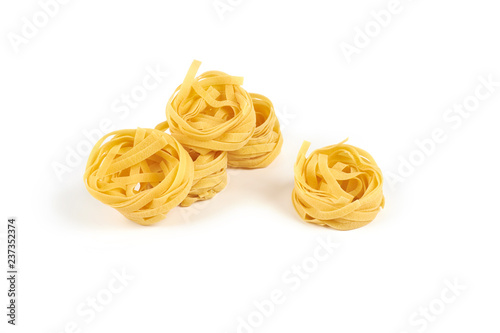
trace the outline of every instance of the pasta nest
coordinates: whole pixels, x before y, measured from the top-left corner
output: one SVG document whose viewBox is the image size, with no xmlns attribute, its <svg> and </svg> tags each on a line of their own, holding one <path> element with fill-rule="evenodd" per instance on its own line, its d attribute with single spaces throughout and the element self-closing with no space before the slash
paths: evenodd
<svg viewBox="0 0 500 333">
<path fill-rule="evenodd" d="M 205 154 L 211 150 L 226 151 L 233 151 L 242 148 L 251 138 L 255 130 L 255 114 L 250 94 L 242 88 L 243 78 L 231 76 L 219 71 L 208 71 L 195 78 L 195 76 L 201 62 L 194 60 L 183 82 L 176 90 L 169 100 L 166 109 L 166 116 L 172 135 L 184 146 L 195 150 L 201 154 Z"/>
<path fill-rule="evenodd" d="M 306 159 L 305 155 L 310 145 L 309 141 L 304 142 L 299 152 L 294 169 L 295 179 L 295 185 L 292 195 L 293 204 L 300 217 L 307 222 L 330 227 L 340 230 L 349 230 L 361 227 L 372 221 L 384 206 L 385 201 L 382 189 L 383 181 L 382 173 L 372 156 L 362 149 L 346 144 L 345 140 L 338 144 L 325 147 L 314 151 Z"/>
<path fill-rule="evenodd" d="M 228 164 L 230 167 L 243 168 L 263 168 L 268 166 L 279 154 L 281 150 L 283 142 L 283 137 L 280 130 L 280 125 L 275 113 L 272 102 L 266 97 L 259 94 L 251 93 L 252 101 L 256 116 L 256 129 L 251 138 L 243 148 L 228 153 Z"/>
<path fill-rule="evenodd" d="M 202 155 L 191 149 L 189 153 L 194 162 L 194 179 L 191 190 L 186 198 L 181 202 L 181 206 L 188 206 L 197 201 L 211 199 L 227 185 L 227 152 L 219 151 L 212 151 L 206 154 Z"/>
<path fill-rule="evenodd" d="M 167 133 L 154 129 L 147 129 L 139 128 L 135 130 L 130 129 L 115 131 L 106 135 L 97 142 L 90 154 L 84 175 L 84 180 L 86 187 L 90 194 L 100 201 L 114 208 L 130 220 L 142 225 L 150 225 L 164 218 L 167 213 L 182 202 L 190 192 L 194 177 L 194 164 L 190 156 L 180 143 Z"/>
</svg>

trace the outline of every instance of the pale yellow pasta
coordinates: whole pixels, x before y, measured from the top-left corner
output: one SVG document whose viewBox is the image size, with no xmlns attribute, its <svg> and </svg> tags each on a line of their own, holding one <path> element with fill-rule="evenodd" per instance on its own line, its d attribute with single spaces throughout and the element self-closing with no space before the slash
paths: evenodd
<svg viewBox="0 0 500 333">
<path fill-rule="evenodd" d="M 258 94 L 250 94 L 242 88 L 243 78 L 231 76 L 220 71 L 209 71 L 195 77 L 201 62 L 194 60 L 183 82 L 169 99 L 166 110 L 166 120 L 152 129 L 120 130 L 107 134 L 97 142 L 90 154 L 84 175 L 85 186 L 92 196 L 117 210 L 130 220 L 143 225 L 150 225 L 162 219 L 175 206 L 189 206 L 197 201 L 210 199 L 227 186 L 227 167 L 260 168 L 268 166 L 280 153 L 283 141 L 279 123 L 270 99 Z"/>
<path fill-rule="evenodd" d="M 174 93 L 168 102 L 166 110 L 166 114 L 171 133 L 181 144 L 192 149 L 204 154 L 212 150 L 221 151 L 231 151 L 240 149 L 249 141 L 255 130 L 255 113 L 250 95 L 241 86 L 244 78 L 231 76 L 220 71 L 208 71 L 195 78 L 196 73 L 201 63 L 194 60 L 183 82 Z"/>
<path fill-rule="evenodd" d="M 266 97 L 259 94 L 251 93 L 252 100 L 256 116 L 256 128 L 252 137 L 243 148 L 228 153 L 228 166 L 238 168 L 260 168 L 267 167 L 280 153 L 283 142 L 283 138 L 280 129 L 280 125 L 275 113 L 272 102 Z"/>
<path fill-rule="evenodd" d="M 180 204 L 187 196 L 192 186 L 194 175 L 194 164 L 189 154 L 172 136 L 159 130 L 139 128 L 135 130 L 120 130 L 107 134 L 97 142 L 90 154 L 84 175 L 84 180 L 86 187 L 90 194 L 100 201 L 116 209 L 130 220 L 143 225 L 150 225 L 164 218 L 168 211 Z"/>
<path fill-rule="evenodd" d="M 299 216 L 305 221 L 320 225 L 327 226 L 340 230 L 350 230 L 364 226 L 373 220 L 384 206 L 385 201 L 382 189 L 383 181 L 382 173 L 372 156 L 362 149 L 346 144 L 346 140 L 338 144 L 322 148 L 314 151 L 306 158 L 306 153 L 310 145 L 307 141 L 303 143 L 298 155 L 294 169 L 295 179 L 295 185 L 292 195 L 292 202 Z"/>
</svg>

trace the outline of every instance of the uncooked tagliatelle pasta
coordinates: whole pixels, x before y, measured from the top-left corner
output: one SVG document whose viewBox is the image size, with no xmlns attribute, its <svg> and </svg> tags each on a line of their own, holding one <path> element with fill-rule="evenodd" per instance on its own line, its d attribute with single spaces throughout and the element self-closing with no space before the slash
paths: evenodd
<svg viewBox="0 0 500 333">
<path fill-rule="evenodd" d="M 107 134 L 97 142 L 90 154 L 84 175 L 84 180 L 86 187 L 90 194 L 100 201 L 116 209 L 130 220 L 143 225 L 150 225 L 164 218 L 165 214 L 184 200 L 190 192 L 194 176 L 194 164 L 189 154 L 172 136 L 159 130 L 139 128 L 135 130 L 120 130 Z"/>
<path fill-rule="evenodd" d="M 242 88 L 243 78 L 231 76 L 225 73 L 217 71 L 208 71 L 195 78 L 196 74 L 201 62 L 194 60 L 183 82 L 176 90 L 167 104 L 166 114 L 171 133 L 183 146 L 188 147 L 202 154 L 207 153 L 212 150 L 223 151 L 231 151 L 240 149 L 249 141 L 255 130 L 255 114 L 250 94 Z"/>
<path fill-rule="evenodd" d="M 383 181 L 382 173 L 372 156 L 362 149 L 346 144 L 346 140 L 338 144 L 325 147 L 314 151 L 306 158 L 306 153 L 310 146 L 309 142 L 304 142 L 298 154 L 297 160 L 294 168 L 295 184 L 292 195 L 293 204 L 297 212 L 303 220 L 320 225 L 327 226 L 340 230 L 349 230 L 361 227 L 372 221 L 377 215 L 380 209 L 384 207 L 385 201 L 382 189 Z"/>
<path fill-rule="evenodd" d="M 252 168 L 262 168 L 270 164 L 280 152 L 283 141 L 279 123 L 270 99 L 258 94 L 250 94 L 242 88 L 243 78 L 233 76 L 217 71 L 208 71 L 196 77 L 201 62 L 194 60 L 185 78 L 169 100 L 166 109 L 167 119 L 152 129 L 120 130 L 107 134 L 97 142 L 90 154 L 84 175 L 85 186 L 92 196 L 117 210 L 129 219 L 143 225 L 150 225 L 162 219 L 175 206 L 189 206 L 197 201 L 210 199 L 227 186 L 227 167 Z"/>
<path fill-rule="evenodd" d="M 283 142 L 283 138 L 280 129 L 280 125 L 275 113 L 272 102 L 266 97 L 259 94 L 251 93 L 252 100 L 256 116 L 256 129 L 251 138 L 243 148 L 228 153 L 228 164 L 230 167 L 243 168 L 262 168 L 268 166 L 280 153 Z"/>
</svg>

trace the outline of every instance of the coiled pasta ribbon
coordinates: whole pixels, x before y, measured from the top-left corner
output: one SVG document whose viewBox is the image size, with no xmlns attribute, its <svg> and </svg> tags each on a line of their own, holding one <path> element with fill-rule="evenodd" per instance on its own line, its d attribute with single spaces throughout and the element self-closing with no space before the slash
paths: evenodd
<svg viewBox="0 0 500 333">
<path fill-rule="evenodd" d="M 262 168 L 268 166 L 280 153 L 283 142 L 283 138 L 280 129 L 280 125 L 275 113 L 272 102 L 266 97 L 259 94 L 251 93 L 252 100 L 256 116 L 256 129 L 251 138 L 243 148 L 228 153 L 228 164 L 230 167 L 243 168 Z"/>
<path fill-rule="evenodd" d="M 183 82 L 176 90 L 167 104 L 166 114 L 171 133 L 183 146 L 188 147 L 202 154 L 207 153 L 212 150 L 221 151 L 231 151 L 240 149 L 249 141 L 255 130 L 255 114 L 250 94 L 242 88 L 243 78 L 231 76 L 220 71 L 208 71 L 195 78 L 201 62 L 194 60 Z"/>
<path fill-rule="evenodd" d="M 90 194 L 100 201 L 116 209 L 130 220 L 143 225 L 149 225 L 163 219 L 170 209 L 180 204 L 186 197 L 191 189 L 194 176 L 194 164 L 188 152 L 171 136 L 159 130 L 139 128 L 135 130 L 120 130 L 107 134 L 97 142 L 90 154 L 84 175 L 84 180 L 86 187 Z"/>
<path fill-rule="evenodd" d="M 377 215 L 380 209 L 384 207 L 385 201 L 382 189 L 383 180 L 381 171 L 372 156 L 362 149 L 346 144 L 345 141 L 313 151 L 307 159 L 305 155 L 310 146 L 309 142 L 304 142 L 299 152 L 294 169 L 295 179 L 295 185 L 292 195 L 293 204 L 297 212 L 303 220 L 320 225 L 325 225 L 340 230 L 349 230 L 361 227 L 372 221 Z"/>
</svg>

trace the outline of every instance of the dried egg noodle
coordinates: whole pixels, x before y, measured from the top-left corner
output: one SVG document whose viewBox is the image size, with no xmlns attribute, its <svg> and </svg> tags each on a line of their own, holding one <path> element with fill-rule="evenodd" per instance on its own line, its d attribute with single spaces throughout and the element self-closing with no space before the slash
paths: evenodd
<svg viewBox="0 0 500 333">
<path fill-rule="evenodd" d="M 118 130 L 104 136 L 95 145 L 90 153 L 84 175 L 85 185 L 90 194 L 100 201 L 114 208 L 130 220 L 143 225 L 150 225 L 164 218 L 171 209 L 177 206 L 189 206 L 195 202 L 212 198 L 227 186 L 227 167 L 252 168 L 263 168 L 270 164 L 281 151 L 283 139 L 273 105 L 267 97 L 257 94 L 251 94 L 242 88 L 243 78 L 233 76 L 217 71 L 209 71 L 195 77 L 201 63 L 194 60 L 183 82 L 169 99 L 166 110 L 166 121 L 157 125 L 155 129 Z"/>
<path fill-rule="evenodd" d="M 97 142 L 90 154 L 84 175 L 84 180 L 86 187 L 90 194 L 100 201 L 116 209 L 130 220 L 143 225 L 149 225 L 163 219 L 168 211 L 180 204 L 187 196 L 192 186 L 194 175 L 194 164 L 189 154 L 172 136 L 159 130 L 138 128 L 137 130 L 120 130 L 107 134 Z"/>
<path fill-rule="evenodd" d="M 233 151 L 242 148 L 251 138 L 255 130 L 255 114 L 250 94 L 242 88 L 243 78 L 231 76 L 220 71 L 208 71 L 195 78 L 196 73 L 201 63 L 194 60 L 183 82 L 176 90 L 167 104 L 166 113 L 167 119 L 172 135 L 183 145 L 204 154 L 212 150 L 221 151 Z"/>
<path fill-rule="evenodd" d="M 223 189 L 224 189 L 227 183 L 227 152 L 219 151 L 209 151 L 203 154 L 201 154 L 194 150 L 188 147 L 185 147 L 194 162 L 194 178 L 192 187 L 186 199 L 182 201 L 181 206 L 188 206 L 197 201 L 210 199 Z M 155 128 L 162 131 L 166 131 L 169 127 L 168 122 L 164 121 L 156 126 Z"/>
<path fill-rule="evenodd" d="M 194 162 L 194 179 L 192 187 L 187 197 L 181 202 L 180 206 L 188 206 L 197 201 L 210 199 L 223 189 L 224 189 L 227 183 L 227 152 L 219 151 L 212 151 L 206 154 L 202 155 L 193 150 L 189 152 Z"/>
<path fill-rule="evenodd" d="M 252 137 L 242 149 L 228 152 L 228 164 L 230 167 L 243 168 L 262 168 L 268 166 L 280 153 L 283 142 L 283 138 L 280 129 L 280 125 L 275 113 L 272 102 L 266 97 L 259 94 L 251 93 L 252 100 L 256 116 L 256 129 Z"/>
<path fill-rule="evenodd" d="M 381 171 L 372 156 L 362 149 L 346 144 L 345 140 L 341 143 L 316 150 L 306 159 L 305 155 L 310 146 L 309 142 L 305 141 L 300 149 L 294 169 L 295 179 L 295 185 L 292 195 L 293 204 L 300 217 L 305 221 L 334 228 L 340 230 L 349 230 L 361 227 L 372 221 L 377 215 L 381 207 L 383 208 L 385 201 L 382 189 L 383 180 Z"/>
</svg>

